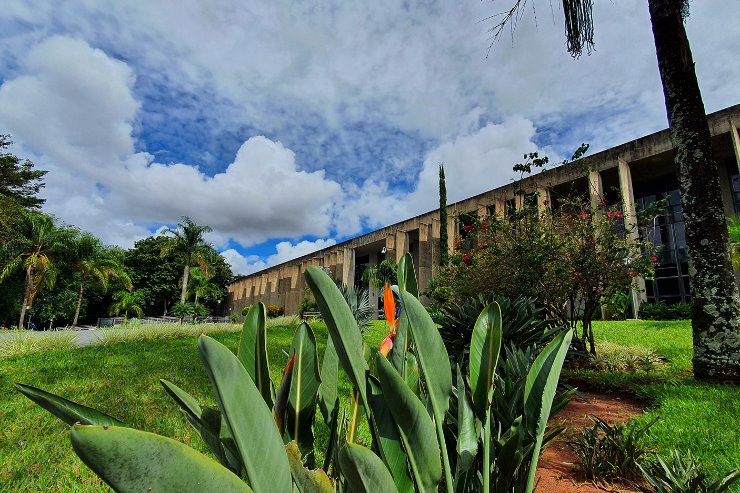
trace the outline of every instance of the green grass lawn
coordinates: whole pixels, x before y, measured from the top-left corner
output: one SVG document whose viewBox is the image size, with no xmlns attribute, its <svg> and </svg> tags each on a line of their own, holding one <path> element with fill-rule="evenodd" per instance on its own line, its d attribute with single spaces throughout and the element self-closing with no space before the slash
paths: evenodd
<svg viewBox="0 0 740 493">
<path fill-rule="evenodd" d="M 203 452 L 207 449 L 197 435 L 189 429 L 174 403 L 159 385 L 159 378 L 168 379 L 189 392 L 203 403 L 213 405 L 209 382 L 198 357 L 196 337 L 126 343 L 108 346 L 46 352 L 0 360 L 0 458 L 0 491 L 107 491 L 105 485 L 85 467 L 72 451 L 67 426 L 15 391 L 13 382 L 24 382 L 105 411 L 139 429 L 154 432 L 180 440 Z M 650 347 L 669 361 L 663 368 L 648 373 L 569 371 L 563 377 L 590 388 L 617 387 L 633 391 L 651 399 L 651 407 L 641 421 L 659 417 L 649 436 L 650 445 L 665 453 L 674 448 L 692 450 L 712 477 L 740 465 L 740 387 L 698 384 L 691 380 L 691 334 L 688 322 L 600 322 L 595 325 L 596 338 L 626 345 Z M 273 327 L 268 329 L 268 348 L 273 381 L 280 378 L 292 337 L 293 327 Z M 367 331 L 365 339 L 368 347 L 377 348 L 386 331 L 381 321 Z M 239 333 L 225 333 L 212 336 L 235 350 L 238 342 Z M 320 324 L 314 327 L 321 355 L 326 341 L 326 328 Z M 319 416 L 316 431 L 319 451 L 327 433 Z M 339 381 L 345 407 L 350 390 L 347 379 Z M 368 441 L 367 429 L 360 429 L 360 441 Z"/>
</svg>

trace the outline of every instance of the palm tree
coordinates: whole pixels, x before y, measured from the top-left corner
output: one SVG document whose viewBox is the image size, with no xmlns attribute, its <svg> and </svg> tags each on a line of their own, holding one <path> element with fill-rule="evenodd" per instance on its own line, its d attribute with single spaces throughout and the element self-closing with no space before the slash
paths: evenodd
<svg viewBox="0 0 740 493">
<path fill-rule="evenodd" d="M 105 247 L 99 239 L 86 231 L 77 235 L 74 240 L 71 251 L 73 258 L 72 263 L 74 270 L 80 274 L 80 283 L 77 304 L 72 326 L 76 327 L 78 322 L 80 310 L 84 292 L 89 282 L 97 282 L 105 291 L 108 287 L 108 282 L 111 277 L 119 278 L 127 289 L 132 289 L 131 280 L 124 270 L 122 251 L 116 248 Z"/>
<path fill-rule="evenodd" d="M 386 259 L 377 264 L 368 266 L 362 274 L 361 279 L 364 281 L 369 283 L 376 288 L 380 288 L 387 284 L 393 285 L 397 283 L 397 263 L 392 259 Z"/>
<path fill-rule="evenodd" d="M 684 21 L 689 12 L 689 0 L 647 0 L 672 141 L 675 150 L 674 161 L 680 185 L 689 260 L 694 354 L 693 361 L 694 378 L 702 380 L 730 380 L 740 382 L 740 360 L 737 349 L 740 345 L 740 298 L 732 271 L 728 247 L 728 237 L 720 190 L 718 168 L 712 152 L 710 134 Z M 585 48 L 590 53 L 593 43 L 592 0 L 563 0 L 568 52 L 578 57 Z M 516 22 L 527 0 L 516 0 L 512 7 L 492 29 L 494 42 L 504 31 L 504 26 L 511 21 Z"/>
<path fill-rule="evenodd" d="M 208 271 L 199 267 L 195 267 L 190 271 L 189 294 L 195 296 L 194 304 L 198 305 L 200 299 L 207 300 L 205 301 L 218 299 L 223 296 L 223 291 L 221 287 L 210 281 L 211 277 Z"/>
<path fill-rule="evenodd" d="M 124 314 L 124 319 L 127 320 L 130 312 L 138 317 L 142 317 L 144 314 L 141 304 L 143 301 L 143 296 L 140 290 L 135 291 L 121 290 L 113 294 L 112 298 L 115 302 L 110 305 L 109 310 L 109 315 L 117 315 L 123 312 Z"/>
<path fill-rule="evenodd" d="M 172 241 L 167 243 L 161 250 L 161 256 L 164 257 L 172 253 L 179 253 L 183 255 L 184 259 L 183 279 L 181 292 L 180 303 L 184 303 L 186 298 L 188 284 L 191 265 L 200 264 L 204 269 L 208 256 L 213 250 L 203 237 L 205 233 L 212 231 L 211 227 L 204 225 L 198 225 L 192 221 L 189 217 L 183 215 L 183 222 L 178 224 L 178 229 L 173 229 L 167 228 L 164 232 L 172 234 Z"/>
<path fill-rule="evenodd" d="M 51 217 L 41 213 L 32 211 L 25 211 L 19 221 L 14 225 L 15 233 L 14 238 L 3 246 L 3 257 L 7 260 L 0 274 L 0 283 L 6 279 L 17 270 L 22 268 L 25 272 L 25 286 L 18 327 L 22 328 L 26 310 L 31 306 L 37 294 L 46 287 L 52 287 L 55 282 L 58 268 L 57 263 L 68 249 L 75 232 L 71 229 L 66 227 L 58 228 Z"/>
</svg>

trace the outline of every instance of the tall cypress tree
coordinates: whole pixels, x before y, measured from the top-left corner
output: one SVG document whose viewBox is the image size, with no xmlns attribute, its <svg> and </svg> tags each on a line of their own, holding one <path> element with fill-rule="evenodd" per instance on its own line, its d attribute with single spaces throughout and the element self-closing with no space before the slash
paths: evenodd
<svg viewBox="0 0 740 493">
<path fill-rule="evenodd" d="M 447 199 L 445 179 L 444 168 L 441 163 L 439 166 L 439 202 L 440 224 L 440 265 L 443 266 L 447 265 L 449 260 L 448 239 L 447 223 L 448 219 L 447 210 Z"/>
</svg>

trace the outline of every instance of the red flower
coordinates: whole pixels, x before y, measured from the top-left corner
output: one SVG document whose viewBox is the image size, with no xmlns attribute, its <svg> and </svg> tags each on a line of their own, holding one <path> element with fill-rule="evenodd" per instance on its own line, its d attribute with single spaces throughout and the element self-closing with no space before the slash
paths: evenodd
<svg viewBox="0 0 740 493">
<path fill-rule="evenodd" d="M 617 211 L 616 213 L 616 217 L 620 219 L 624 218 L 623 217 L 623 215 L 622 211 Z"/>
<path fill-rule="evenodd" d="M 589 218 L 590 216 L 590 214 L 589 213 L 584 211 L 579 214 L 579 217 L 584 218 Z"/>
<path fill-rule="evenodd" d="M 658 258 L 656 256 L 652 256 L 651 259 L 652 262 L 657 262 Z"/>
<path fill-rule="evenodd" d="M 637 276 L 637 272 L 635 271 L 630 271 L 629 274 L 631 277 L 635 277 Z"/>
<path fill-rule="evenodd" d="M 465 254 L 462 260 L 462 262 L 466 264 L 470 264 L 471 261 L 473 256 L 472 253 L 468 253 L 466 254 Z"/>
<path fill-rule="evenodd" d="M 463 231 L 468 232 L 472 230 L 473 228 L 473 226 L 471 225 L 466 225 L 463 227 Z"/>
</svg>

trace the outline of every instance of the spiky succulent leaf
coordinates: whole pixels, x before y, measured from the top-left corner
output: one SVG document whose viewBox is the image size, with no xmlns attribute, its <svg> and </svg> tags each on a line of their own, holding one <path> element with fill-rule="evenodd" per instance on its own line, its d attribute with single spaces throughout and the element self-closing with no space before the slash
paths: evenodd
<svg viewBox="0 0 740 493">
<path fill-rule="evenodd" d="M 35 387 L 16 382 L 15 386 L 17 390 L 34 402 L 70 426 L 79 423 L 89 425 L 105 425 L 126 426 L 126 424 L 100 411 L 74 402 L 59 396 Z"/>
</svg>

